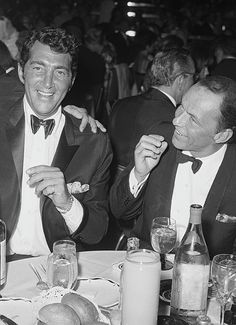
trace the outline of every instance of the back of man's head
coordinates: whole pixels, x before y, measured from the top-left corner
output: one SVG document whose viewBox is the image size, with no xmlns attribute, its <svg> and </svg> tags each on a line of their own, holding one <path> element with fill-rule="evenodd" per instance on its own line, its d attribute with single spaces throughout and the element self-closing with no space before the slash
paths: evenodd
<svg viewBox="0 0 236 325">
<path fill-rule="evenodd" d="M 232 129 L 235 134 L 236 126 L 236 82 L 229 78 L 222 76 L 209 76 L 199 81 L 197 85 L 201 86 L 207 89 L 217 95 L 222 95 L 222 102 L 220 108 L 221 114 L 221 118 L 219 122 L 219 131 L 226 129 Z M 236 140 L 232 137 L 233 143 Z"/>
<path fill-rule="evenodd" d="M 191 71 L 193 66 L 193 62 L 191 58 L 188 50 L 184 49 L 172 49 L 168 50 L 162 51 L 156 54 L 153 60 L 150 73 L 150 78 L 151 86 L 171 86 L 174 81 L 178 76 L 182 75 L 187 74 Z"/>
</svg>

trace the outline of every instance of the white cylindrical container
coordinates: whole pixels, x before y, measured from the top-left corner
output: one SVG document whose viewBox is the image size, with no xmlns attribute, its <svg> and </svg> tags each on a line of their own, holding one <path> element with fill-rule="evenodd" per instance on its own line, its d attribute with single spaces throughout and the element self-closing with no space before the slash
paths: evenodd
<svg viewBox="0 0 236 325">
<path fill-rule="evenodd" d="M 122 325 L 156 325 L 157 323 L 159 298 L 160 282 L 161 267 L 159 254 L 151 250 L 144 250 L 140 249 L 138 250 L 132 250 L 128 252 L 124 264 L 122 277 L 121 281 L 122 291 L 121 303 Z"/>
</svg>

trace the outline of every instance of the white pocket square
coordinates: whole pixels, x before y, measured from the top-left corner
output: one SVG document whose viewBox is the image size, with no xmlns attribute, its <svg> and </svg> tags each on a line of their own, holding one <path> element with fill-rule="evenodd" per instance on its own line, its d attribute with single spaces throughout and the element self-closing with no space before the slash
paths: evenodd
<svg viewBox="0 0 236 325">
<path fill-rule="evenodd" d="M 236 223 L 236 216 L 230 216 L 226 214 L 222 213 L 218 213 L 216 217 L 216 220 L 223 223 Z"/>
<path fill-rule="evenodd" d="M 68 190 L 70 194 L 74 194 L 81 193 L 89 191 L 89 184 L 81 184 L 81 182 L 74 182 L 72 183 L 68 183 L 67 186 Z"/>
</svg>

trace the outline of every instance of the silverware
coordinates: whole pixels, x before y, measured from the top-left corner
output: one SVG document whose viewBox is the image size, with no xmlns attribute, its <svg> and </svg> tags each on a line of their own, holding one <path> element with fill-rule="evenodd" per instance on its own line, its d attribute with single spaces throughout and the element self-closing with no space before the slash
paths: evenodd
<svg viewBox="0 0 236 325">
<path fill-rule="evenodd" d="M 83 281 L 98 280 L 102 280 L 107 281 L 117 286 L 119 286 L 119 283 L 116 282 L 110 279 L 102 277 L 78 277 L 77 280 L 79 281 Z"/>
<path fill-rule="evenodd" d="M 37 284 L 36 282 L 36 287 L 41 290 L 45 290 L 49 289 L 49 288 L 48 284 L 44 281 L 43 281 L 41 276 L 37 269 L 36 268 L 33 264 L 29 263 L 29 265 L 33 271 L 36 276 L 37 276 L 38 280 Z"/>
</svg>

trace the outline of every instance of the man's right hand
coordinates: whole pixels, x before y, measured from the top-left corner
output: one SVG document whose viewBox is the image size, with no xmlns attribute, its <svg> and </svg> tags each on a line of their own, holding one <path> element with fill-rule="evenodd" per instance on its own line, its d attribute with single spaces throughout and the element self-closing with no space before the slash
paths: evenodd
<svg viewBox="0 0 236 325">
<path fill-rule="evenodd" d="M 146 135 L 142 136 L 140 140 L 136 146 L 134 154 L 135 162 L 134 174 L 137 179 L 139 183 L 145 179 L 145 178 L 150 172 L 159 162 L 161 156 L 166 149 L 168 145 L 163 136 L 153 134 L 149 134 L 151 135 Z"/>
</svg>

